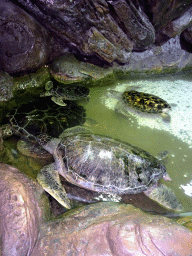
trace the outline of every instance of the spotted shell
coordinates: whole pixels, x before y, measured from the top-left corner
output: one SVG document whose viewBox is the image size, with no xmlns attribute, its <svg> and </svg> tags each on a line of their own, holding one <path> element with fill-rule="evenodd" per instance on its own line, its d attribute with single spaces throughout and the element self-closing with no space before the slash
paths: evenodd
<svg viewBox="0 0 192 256">
<path fill-rule="evenodd" d="M 154 95 L 142 92 L 140 92 L 133 90 L 129 90 L 131 91 L 126 91 L 122 94 L 122 98 L 125 104 L 127 104 L 131 107 L 135 108 L 143 112 L 152 113 L 162 113 L 164 109 L 171 109 L 171 106 L 164 100 Z"/>
</svg>

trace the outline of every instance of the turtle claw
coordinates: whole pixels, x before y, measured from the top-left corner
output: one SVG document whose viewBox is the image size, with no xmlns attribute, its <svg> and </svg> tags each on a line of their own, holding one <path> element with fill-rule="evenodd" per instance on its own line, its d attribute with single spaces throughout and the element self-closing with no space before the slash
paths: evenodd
<svg viewBox="0 0 192 256">
<path fill-rule="evenodd" d="M 66 192 L 60 181 L 59 175 L 57 171 L 54 168 L 54 164 L 50 164 L 42 168 L 40 172 L 38 173 L 37 178 L 38 183 L 43 187 L 46 192 L 47 192 L 53 197 L 63 206 L 68 209 L 72 208 L 71 207 L 71 204 Z"/>
</svg>

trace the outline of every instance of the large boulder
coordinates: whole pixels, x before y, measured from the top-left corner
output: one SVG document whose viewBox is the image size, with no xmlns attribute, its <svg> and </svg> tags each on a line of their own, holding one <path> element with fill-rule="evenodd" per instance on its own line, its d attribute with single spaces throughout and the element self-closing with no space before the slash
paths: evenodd
<svg viewBox="0 0 192 256">
<path fill-rule="evenodd" d="M 192 232 L 186 228 L 167 218 L 157 215 L 148 214 L 130 205 L 110 202 L 104 202 L 85 206 L 75 209 L 69 211 L 55 219 L 50 219 L 46 201 L 42 198 L 42 190 L 36 182 L 28 178 L 17 169 L 5 164 L 0 164 L 0 201 L 1 205 L 0 212 L 0 230 L 1 240 L 0 253 L 4 256 L 14 256 L 29 255 L 33 256 L 72 255 L 110 255 L 119 256 L 128 255 L 132 256 L 153 255 L 171 255 L 188 256 L 192 254 Z"/>
</svg>

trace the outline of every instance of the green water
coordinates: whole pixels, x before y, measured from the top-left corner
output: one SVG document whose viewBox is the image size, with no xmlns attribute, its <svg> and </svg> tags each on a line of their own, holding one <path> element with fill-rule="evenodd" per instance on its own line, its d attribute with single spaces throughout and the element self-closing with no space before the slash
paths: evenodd
<svg viewBox="0 0 192 256">
<path fill-rule="evenodd" d="M 180 185 L 185 185 L 192 181 L 192 146 L 190 141 L 192 132 L 192 120 L 185 120 L 187 124 L 183 123 L 182 131 L 183 135 L 185 131 L 183 128 L 187 127 L 187 135 L 183 140 L 180 134 L 180 129 L 173 129 L 170 124 L 164 124 L 165 128 L 160 126 L 163 122 L 160 117 L 156 124 L 160 123 L 158 129 L 154 128 L 151 128 L 150 123 L 142 126 L 139 119 L 132 115 L 126 117 L 117 113 L 111 108 L 106 105 L 104 99 L 106 92 L 109 88 L 91 88 L 91 100 L 85 105 L 87 116 L 97 120 L 97 125 L 91 126 L 91 130 L 96 133 L 112 137 L 130 143 L 143 149 L 154 155 L 154 156 L 163 151 L 168 150 L 169 154 L 165 162 L 168 173 L 172 179 L 172 182 L 167 182 L 163 180 L 162 182 L 172 189 L 173 189 L 176 195 L 184 207 L 184 211 L 192 211 L 192 197 L 186 194 Z M 172 103 L 177 102 L 177 109 L 178 107 L 180 112 L 184 104 L 182 106 L 178 105 L 178 100 L 173 89 L 178 80 L 177 76 L 175 79 L 172 78 L 174 84 L 171 89 L 166 88 L 175 95 L 172 96 Z M 178 118 L 178 112 L 172 114 L 173 116 L 171 122 L 174 123 L 176 118 Z M 119 87 L 125 83 L 131 84 L 131 81 L 125 81 L 117 83 Z M 155 80 L 148 80 L 147 85 Z M 114 84 L 110 89 L 117 88 Z M 161 77 L 161 85 L 164 83 Z M 192 104 L 188 109 L 192 110 Z M 178 119 L 178 125 L 182 122 Z M 188 82 L 192 85 L 190 78 Z M 186 110 L 183 108 L 184 116 Z M 192 97 L 192 92 L 189 96 L 188 97 Z M 164 78 L 166 82 L 168 78 Z M 157 79 L 157 83 L 159 83 L 159 79 Z M 190 188 L 191 194 L 192 192 L 192 188 Z M 139 84 L 143 82 L 140 80 Z M 189 129 L 191 124 L 191 130 Z M 187 99 L 186 104 L 188 105 Z"/>
<path fill-rule="evenodd" d="M 172 178 L 172 182 L 161 181 L 172 189 L 184 207 L 184 211 L 192 211 L 192 184 L 190 188 L 191 194 L 187 195 L 181 185 L 188 185 L 192 180 L 192 122 L 190 118 L 192 115 L 192 79 L 188 77 L 167 76 L 162 78 L 150 79 L 141 81 L 132 81 L 130 80 L 118 82 L 110 87 L 90 88 L 90 102 L 85 101 L 80 103 L 85 107 L 87 116 L 95 120 L 96 124 L 89 124 L 89 128 L 95 133 L 104 135 L 130 143 L 143 149 L 155 156 L 162 151 L 168 150 L 169 154 L 165 162 L 168 174 Z M 174 105 L 171 115 L 171 124 L 164 123 L 160 117 L 153 120 L 153 116 L 145 117 L 134 115 L 124 116 L 119 114 L 114 111 L 114 107 L 117 101 L 108 101 L 107 94 L 109 89 L 124 91 L 127 86 L 131 86 L 134 84 L 142 85 L 141 91 L 152 93 L 166 100 Z M 18 154 L 15 144 L 11 150 L 15 153 L 15 166 L 26 173 L 25 166 L 30 164 L 28 158 L 22 160 Z M 31 175 L 30 166 L 28 175 L 35 176 L 40 166 L 37 166 L 35 172 Z M 7 163 L 12 164 L 11 159 Z"/>
</svg>

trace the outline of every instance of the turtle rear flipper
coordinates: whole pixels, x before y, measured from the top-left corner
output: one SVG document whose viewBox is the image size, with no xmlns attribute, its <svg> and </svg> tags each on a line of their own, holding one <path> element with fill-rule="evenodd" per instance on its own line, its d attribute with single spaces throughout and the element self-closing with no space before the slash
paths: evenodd
<svg viewBox="0 0 192 256">
<path fill-rule="evenodd" d="M 181 205 L 176 196 L 174 192 L 169 188 L 165 185 L 164 184 L 160 184 L 156 187 L 148 190 L 144 192 L 149 198 L 155 201 L 166 208 L 177 211 L 182 211 L 183 209 L 182 205 Z"/>
<path fill-rule="evenodd" d="M 53 163 L 51 164 L 46 166 L 42 168 L 40 172 L 38 173 L 37 178 L 38 183 L 43 187 L 46 192 L 47 192 L 53 197 L 63 206 L 68 209 L 72 208 L 71 207 L 70 201 L 65 190 L 60 181 L 59 175 L 57 171 L 54 169 L 54 165 Z"/>
</svg>

